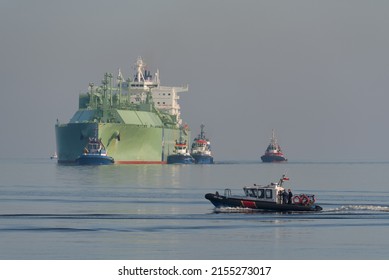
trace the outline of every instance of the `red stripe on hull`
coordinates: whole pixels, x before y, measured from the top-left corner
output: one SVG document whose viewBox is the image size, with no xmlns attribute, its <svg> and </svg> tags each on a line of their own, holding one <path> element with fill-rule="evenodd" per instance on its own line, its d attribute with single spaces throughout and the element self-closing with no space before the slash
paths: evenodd
<svg viewBox="0 0 389 280">
<path fill-rule="evenodd" d="M 256 207 L 256 206 L 255 202 L 251 201 L 243 201 L 241 202 L 243 206 L 243 207 L 250 208 L 251 208 L 255 209 Z"/>
</svg>

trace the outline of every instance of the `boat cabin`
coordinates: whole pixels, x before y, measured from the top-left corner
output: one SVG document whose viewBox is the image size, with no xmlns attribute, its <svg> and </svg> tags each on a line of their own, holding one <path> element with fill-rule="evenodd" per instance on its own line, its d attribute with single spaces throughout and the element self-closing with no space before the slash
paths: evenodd
<svg viewBox="0 0 389 280">
<path fill-rule="evenodd" d="M 179 144 L 176 140 L 176 143 L 174 147 L 174 152 L 177 154 L 188 154 L 186 141 L 184 142 L 179 142 Z"/>
<path fill-rule="evenodd" d="M 245 196 L 231 196 L 231 189 L 225 189 L 224 194 L 225 198 L 243 199 L 248 200 L 268 202 L 272 202 L 278 204 L 283 204 L 283 198 L 284 200 L 283 194 L 287 191 L 283 186 L 283 182 L 289 180 L 284 174 L 278 183 L 274 183 L 274 182 L 264 186 L 255 184 L 249 187 L 245 185 L 243 188 Z M 308 201 L 309 203 L 309 198 Z"/>
<path fill-rule="evenodd" d="M 101 141 L 94 138 L 91 138 L 88 143 L 87 147 L 84 148 L 84 152 L 83 153 L 84 155 L 88 154 L 92 154 L 107 155 L 106 149 L 105 148 Z"/>
<path fill-rule="evenodd" d="M 280 195 L 285 189 L 278 183 L 271 183 L 271 184 L 264 186 L 254 184 L 254 186 L 250 187 L 245 186 L 243 189 L 246 197 L 251 198 L 258 200 L 271 202 L 282 203 L 282 198 Z"/>
</svg>

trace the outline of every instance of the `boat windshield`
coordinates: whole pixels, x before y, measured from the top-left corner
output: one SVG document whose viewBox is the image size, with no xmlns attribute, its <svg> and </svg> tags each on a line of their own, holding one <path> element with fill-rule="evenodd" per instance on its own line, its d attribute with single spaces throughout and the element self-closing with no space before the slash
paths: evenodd
<svg viewBox="0 0 389 280">
<path fill-rule="evenodd" d="M 273 197 L 273 189 L 269 188 L 244 188 L 245 195 L 251 197 L 261 198 L 264 199 L 272 199 Z"/>
<path fill-rule="evenodd" d="M 99 149 L 99 144 L 90 144 L 90 149 L 97 150 Z"/>
</svg>

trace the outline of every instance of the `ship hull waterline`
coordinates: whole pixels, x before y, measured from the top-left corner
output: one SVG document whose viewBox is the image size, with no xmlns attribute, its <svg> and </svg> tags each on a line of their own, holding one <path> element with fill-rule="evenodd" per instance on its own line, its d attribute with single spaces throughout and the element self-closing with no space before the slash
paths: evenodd
<svg viewBox="0 0 389 280">
<path fill-rule="evenodd" d="M 191 155 L 194 159 L 196 164 L 213 164 L 214 162 L 213 157 L 209 155 L 195 154 L 191 154 Z"/>
<path fill-rule="evenodd" d="M 112 157 L 100 155 L 90 154 L 84 154 L 86 155 L 81 155 L 80 157 L 76 159 L 76 163 L 80 165 L 109 165 L 114 164 L 114 160 Z"/>
<path fill-rule="evenodd" d="M 58 163 L 63 164 L 69 164 L 76 163 L 76 159 L 82 154 L 85 146 L 88 142 L 89 137 L 98 137 L 105 145 L 110 156 L 115 159 L 115 164 L 165 164 L 167 160 L 167 155 L 172 152 L 174 148 L 175 140 L 179 134 L 179 129 L 158 127 L 143 126 L 128 124 L 102 123 L 67 123 L 69 124 L 57 125 L 55 128 L 57 145 Z"/>
<path fill-rule="evenodd" d="M 261 160 L 266 163 L 281 162 L 285 162 L 288 160 L 284 157 L 279 155 L 263 155 L 262 157 L 261 155 Z"/>
<path fill-rule="evenodd" d="M 169 155 L 167 159 L 167 164 L 194 164 L 195 162 L 195 160 L 190 155 L 186 155 L 174 154 L 173 155 Z"/>
</svg>

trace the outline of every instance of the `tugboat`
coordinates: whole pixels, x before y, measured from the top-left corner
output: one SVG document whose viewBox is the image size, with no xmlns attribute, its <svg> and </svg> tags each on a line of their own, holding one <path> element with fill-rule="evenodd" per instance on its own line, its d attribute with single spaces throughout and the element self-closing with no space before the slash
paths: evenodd
<svg viewBox="0 0 389 280">
<path fill-rule="evenodd" d="M 224 195 L 219 195 L 219 192 L 205 194 L 205 198 L 209 200 L 216 208 L 228 207 L 239 208 L 246 208 L 263 211 L 284 212 L 316 211 L 321 211 L 323 208 L 315 203 L 315 195 L 307 194 L 292 195 L 291 191 L 287 192 L 283 186 L 283 182 L 289 180 L 284 174 L 278 183 L 272 183 L 266 186 L 256 185 L 248 187 L 246 186 L 243 188 L 245 196 L 240 196 L 232 195 L 230 189 L 225 189 Z"/>
<path fill-rule="evenodd" d="M 277 142 L 277 139 L 275 138 L 275 134 L 273 129 L 272 134 L 272 136 L 271 141 L 266 150 L 265 153 L 261 158 L 262 161 L 267 163 L 272 162 L 283 162 L 287 161 L 287 160 L 282 151 L 281 148 Z"/>
<path fill-rule="evenodd" d="M 212 164 L 214 163 L 212 154 L 211 153 L 210 141 L 205 136 L 204 128 L 205 126 L 203 124 L 200 126 L 201 130 L 200 134 L 195 138 L 191 148 L 191 155 L 194 159 L 196 164 Z"/>
<path fill-rule="evenodd" d="M 183 137 L 182 134 L 182 126 L 180 129 L 180 136 L 179 140 L 176 140 L 174 148 L 173 154 L 168 155 L 167 160 L 167 164 L 191 164 L 195 163 L 195 162 L 194 158 L 190 155 L 187 142 Z"/>
<path fill-rule="evenodd" d="M 76 159 L 76 163 L 80 165 L 106 165 L 113 164 L 115 160 L 111 157 L 107 155 L 107 152 L 105 147 L 101 141 L 96 138 L 89 138 L 89 141 L 82 154 Z"/>
</svg>

